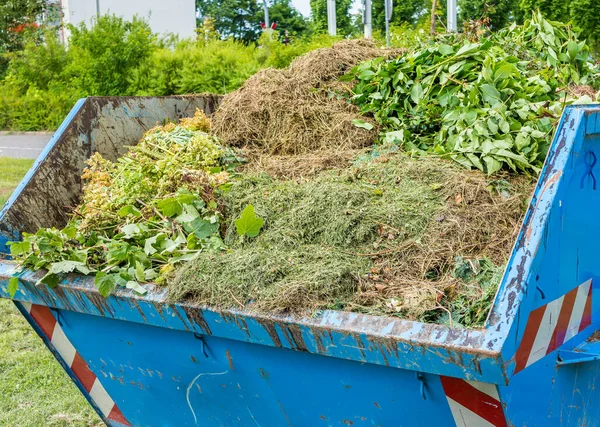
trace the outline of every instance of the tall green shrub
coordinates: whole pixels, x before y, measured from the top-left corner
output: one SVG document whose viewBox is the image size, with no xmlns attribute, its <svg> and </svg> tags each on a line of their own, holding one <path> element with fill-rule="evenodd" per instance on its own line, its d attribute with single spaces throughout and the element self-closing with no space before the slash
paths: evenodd
<svg viewBox="0 0 600 427">
<path fill-rule="evenodd" d="M 582 32 L 582 36 L 588 39 L 594 48 L 596 56 L 598 56 L 600 47 L 600 1 L 596 0 L 571 0 L 571 18 L 573 22 Z"/>
<path fill-rule="evenodd" d="M 133 71 L 149 59 L 155 48 L 155 38 L 147 22 L 136 17 L 130 22 L 113 15 L 105 15 L 95 20 L 91 28 L 87 28 L 83 23 L 76 27 L 70 25 L 71 36 L 69 40 L 69 64 L 65 71 L 72 83 L 87 95 L 103 95 L 107 96 L 130 95 L 129 84 L 129 77 Z"/>
</svg>

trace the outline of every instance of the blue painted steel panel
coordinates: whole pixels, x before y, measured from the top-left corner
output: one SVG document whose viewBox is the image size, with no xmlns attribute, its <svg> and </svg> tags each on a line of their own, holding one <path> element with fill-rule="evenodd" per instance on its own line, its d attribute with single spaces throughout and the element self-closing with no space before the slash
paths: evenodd
<svg viewBox="0 0 600 427">
<path fill-rule="evenodd" d="M 193 333 L 171 330 L 71 312 L 63 312 L 63 325 L 67 325 L 68 337 L 105 384 L 107 391 L 123 408 L 128 421 L 134 425 L 173 425 L 232 426 L 318 426 L 344 426 L 348 425 L 383 426 L 415 425 L 402 414 L 406 408 L 419 412 L 422 425 L 449 425 L 450 411 L 437 376 L 425 375 L 425 400 L 420 394 L 420 381 L 412 371 L 317 356 L 305 352 L 281 349 L 204 335 L 204 345 Z M 135 396 L 135 404 L 127 404 Z"/>
</svg>

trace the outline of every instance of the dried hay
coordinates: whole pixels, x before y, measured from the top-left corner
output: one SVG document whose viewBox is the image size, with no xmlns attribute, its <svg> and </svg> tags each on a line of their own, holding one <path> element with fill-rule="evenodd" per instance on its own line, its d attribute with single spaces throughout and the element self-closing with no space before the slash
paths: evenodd
<svg viewBox="0 0 600 427">
<path fill-rule="evenodd" d="M 286 155 L 304 153 L 324 149 L 336 149 L 343 150 L 361 148 L 371 145 L 378 132 L 378 127 L 372 119 L 362 118 L 375 126 L 371 131 L 353 126 L 352 121 L 360 115 L 358 107 L 352 105 L 340 94 L 347 90 L 337 79 L 360 62 L 377 57 L 397 55 L 401 51 L 379 48 L 373 41 L 361 39 L 338 42 L 330 48 L 321 48 L 295 59 L 287 69 L 264 69 L 248 79 L 240 89 L 225 96 L 214 116 L 213 133 L 227 143 L 238 147 L 251 146 L 266 153 Z"/>
<path fill-rule="evenodd" d="M 264 173 L 274 178 L 286 180 L 289 179 L 305 179 L 313 177 L 323 171 L 338 168 L 348 167 L 352 159 L 357 156 L 360 150 L 337 150 L 333 149 L 316 151 L 310 153 L 295 155 L 274 155 L 264 154 L 259 150 L 243 150 L 244 156 L 248 162 L 239 169 L 241 173 L 257 174 Z"/>
</svg>

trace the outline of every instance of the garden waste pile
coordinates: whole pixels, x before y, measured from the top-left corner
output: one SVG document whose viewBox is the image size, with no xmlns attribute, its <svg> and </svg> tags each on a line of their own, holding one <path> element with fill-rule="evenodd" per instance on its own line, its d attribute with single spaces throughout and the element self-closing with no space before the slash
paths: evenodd
<svg viewBox="0 0 600 427">
<path fill-rule="evenodd" d="M 84 174 L 83 200 L 65 229 L 43 229 L 11 245 L 11 253 L 23 267 L 48 270 L 41 282 L 53 286 L 69 271 L 92 275 L 103 296 L 122 286 L 144 294 L 144 283 L 154 282 L 167 286 L 170 302 L 187 301 L 216 308 L 309 316 L 327 308 L 471 327 L 483 326 L 563 107 L 575 101 L 588 102 L 597 96 L 598 67 L 591 61 L 588 46 L 565 26 L 556 26 L 535 15 L 530 22 L 477 40 L 459 34 L 428 41 L 398 56 L 367 42 L 346 42 L 305 55 L 282 72 L 266 71 L 250 79 L 238 92 L 227 95 L 212 121 L 199 111 L 195 117 L 152 129 L 115 164 L 93 155 Z M 19 283 L 16 277 L 10 282 L 13 293 Z M 284 98 L 279 88 L 286 88 L 290 95 Z"/>
</svg>

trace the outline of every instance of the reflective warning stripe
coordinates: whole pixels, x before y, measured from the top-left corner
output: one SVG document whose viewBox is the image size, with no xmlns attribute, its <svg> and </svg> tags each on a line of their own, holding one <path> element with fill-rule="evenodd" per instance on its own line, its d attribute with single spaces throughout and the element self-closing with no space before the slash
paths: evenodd
<svg viewBox="0 0 600 427">
<path fill-rule="evenodd" d="M 458 427 L 506 427 L 507 424 L 496 386 L 492 384 L 471 381 L 450 377 L 440 376 L 443 388 L 455 422 Z"/>
<path fill-rule="evenodd" d="M 130 426 L 130 424 L 123 415 L 116 404 L 108 394 L 94 373 L 90 370 L 88 365 L 67 338 L 63 330 L 48 307 L 40 305 L 26 303 L 22 303 L 23 307 L 31 316 L 37 325 L 52 344 L 64 361 L 71 369 L 83 387 L 89 394 L 93 401 L 107 419 L 121 424 L 126 426 Z"/>
<path fill-rule="evenodd" d="M 558 348 L 591 324 L 592 280 L 590 279 L 564 295 L 532 311 L 529 316 L 521 342 L 515 356 L 516 367 L 515 374 Z"/>
</svg>

